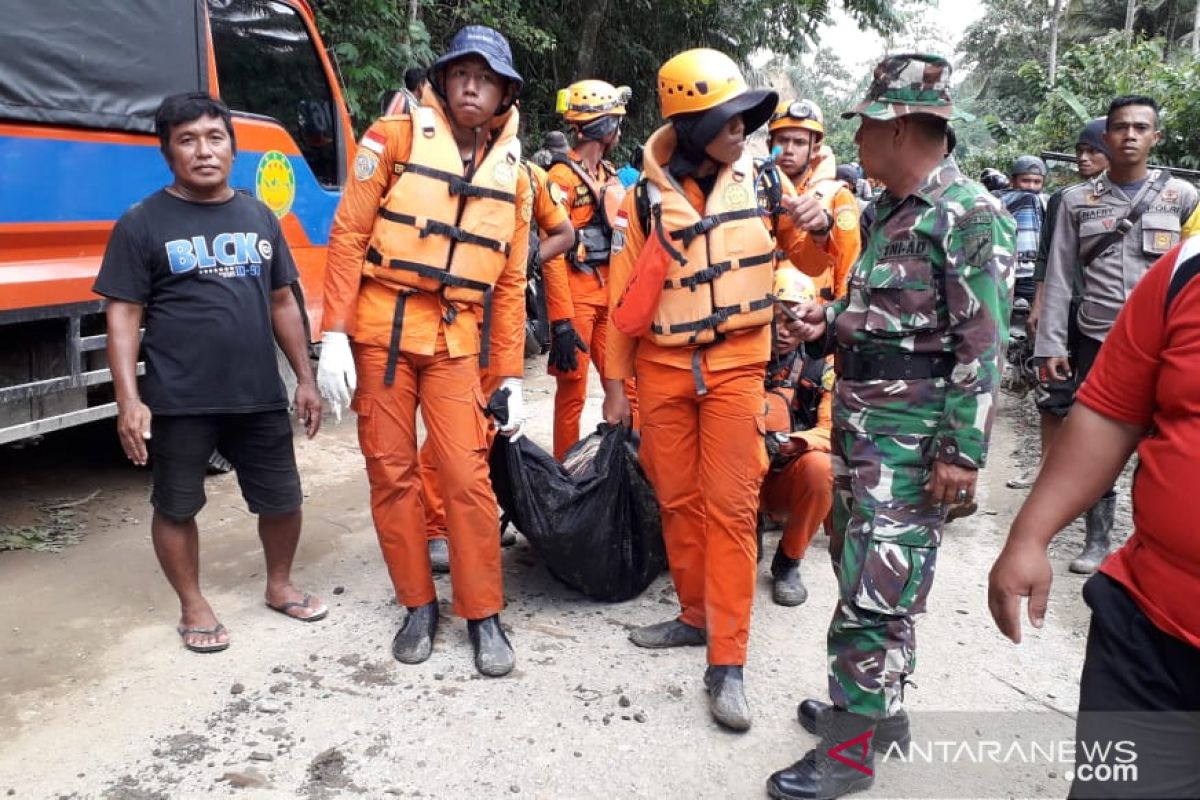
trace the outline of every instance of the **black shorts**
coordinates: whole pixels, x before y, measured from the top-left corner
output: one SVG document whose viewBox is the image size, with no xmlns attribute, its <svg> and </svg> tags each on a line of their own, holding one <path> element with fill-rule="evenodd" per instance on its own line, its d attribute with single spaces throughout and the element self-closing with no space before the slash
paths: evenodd
<svg viewBox="0 0 1200 800">
<path fill-rule="evenodd" d="M 302 501 L 301 487 L 294 453 L 291 420 L 286 410 L 256 413 L 179 416 L 155 415 L 152 419 L 149 449 L 153 477 L 152 506 L 160 513 L 172 520 L 181 522 L 191 520 L 205 505 L 204 481 L 210 456 L 215 448 L 233 464 L 243 496 L 251 512 L 257 514 L 275 514 L 292 512 L 300 508 Z"/>
<path fill-rule="evenodd" d="M 1196 755 L 1200 749 L 1200 650 L 1154 626 L 1122 585 L 1103 573 L 1097 573 L 1084 584 L 1083 595 L 1092 612 L 1080 684 L 1079 713 L 1076 722 L 1076 764 L 1070 798 L 1200 798 L 1200 776 L 1196 769 Z"/>
</svg>

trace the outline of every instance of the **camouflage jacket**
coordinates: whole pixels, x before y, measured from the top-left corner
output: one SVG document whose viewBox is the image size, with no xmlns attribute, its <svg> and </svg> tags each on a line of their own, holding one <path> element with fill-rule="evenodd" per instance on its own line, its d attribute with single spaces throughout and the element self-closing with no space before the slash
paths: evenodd
<svg viewBox="0 0 1200 800">
<path fill-rule="evenodd" d="M 949 379 L 838 381 L 835 391 L 834 425 L 844 430 L 878 435 L 913 434 L 932 437 L 929 456 L 974 469 L 984 466 L 999 381 L 1003 346 L 1007 339 L 1015 264 L 1015 222 L 998 200 L 978 184 L 962 175 L 952 157 L 941 162 L 915 192 L 902 200 L 885 191 L 877 201 L 878 214 L 850 277 L 848 294 L 834 304 L 836 347 L 866 354 L 952 353 L 957 360 Z"/>
</svg>

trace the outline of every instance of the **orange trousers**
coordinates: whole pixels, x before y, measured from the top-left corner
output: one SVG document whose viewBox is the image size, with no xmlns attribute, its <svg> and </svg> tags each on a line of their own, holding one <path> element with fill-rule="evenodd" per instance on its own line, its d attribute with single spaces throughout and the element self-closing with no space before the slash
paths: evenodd
<svg viewBox="0 0 1200 800">
<path fill-rule="evenodd" d="M 437 466 L 434 461 L 431 442 L 427 436 L 419 454 L 426 529 L 428 539 L 448 538 L 448 534 L 443 497 L 441 492 Z M 499 387 L 502 380 L 500 377 L 480 375 L 481 389 L 486 402 Z M 489 424 L 487 430 L 488 452 L 496 434 L 495 429 Z"/>
<path fill-rule="evenodd" d="M 382 384 L 388 354 L 385 348 L 357 345 L 354 351 L 359 383 L 354 403 L 358 417 L 359 439 L 369 478 L 373 519 L 383 555 L 399 602 L 410 609 L 437 599 L 428 552 L 417 445 L 416 414 L 419 405 L 426 429 L 429 453 L 445 503 L 448 526 L 457 533 L 449 543 L 455 614 L 466 619 L 482 619 L 502 611 L 503 595 L 497 505 L 490 483 L 487 459 L 489 426 L 483 412 L 485 403 L 479 381 L 477 356 L 452 358 L 445 352 L 430 356 L 401 353 L 392 386 Z"/>
<path fill-rule="evenodd" d="M 698 395 L 692 371 L 641 359 L 636 364 L 641 420 L 641 462 L 658 496 L 670 569 L 681 607 L 680 621 L 707 630 L 709 665 L 740 665 L 745 663 L 756 578 L 756 525 L 760 487 L 768 465 L 765 443 L 763 364 L 755 364 L 714 372 L 701 368 L 708 393 Z"/>
<path fill-rule="evenodd" d="M 831 455 L 821 451 L 809 451 L 800 455 L 778 471 L 770 470 L 764 481 L 761 496 L 762 510 L 773 517 L 785 520 L 780 547 L 788 559 L 802 559 L 819 526 L 823 524 L 831 512 L 833 485 Z"/>
<path fill-rule="evenodd" d="M 589 349 L 589 353 L 577 352 L 578 368 L 566 374 L 549 367 L 549 372 L 556 376 L 557 384 L 555 398 L 553 439 L 554 457 L 561 462 L 569 448 L 580 440 L 580 421 L 587 397 L 589 364 L 596 364 L 602 378 L 608 325 L 608 307 L 574 303 L 575 315 L 572 321 L 574 329 Z M 634 414 L 634 427 L 638 427 L 637 412 L 637 399 L 634 381 L 625 381 L 625 390 Z"/>
</svg>

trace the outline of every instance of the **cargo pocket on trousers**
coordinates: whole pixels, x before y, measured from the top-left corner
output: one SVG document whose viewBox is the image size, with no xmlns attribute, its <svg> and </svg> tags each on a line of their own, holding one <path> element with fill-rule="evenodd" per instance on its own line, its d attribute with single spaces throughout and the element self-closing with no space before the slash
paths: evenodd
<svg viewBox="0 0 1200 800">
<path fill-rule="evenodd" d="M 927 598 L 933 582 L 938 549 L 934 547 L 920 547 L 887 542 L 871 541 L 864 550 L 853 597 L 855 606 L 862 610 L 892 616 L 918 615 L 925 611 Z"/>
<path fill-rule="evenodd" d="M 360 390 L 355 394 L 350 407 L 357 414 L 357 425 L 360 450 L 365 458 L 380 458 L 384 454 L 376 431 L 377 417 L 374 398 Z"/>
</svg>

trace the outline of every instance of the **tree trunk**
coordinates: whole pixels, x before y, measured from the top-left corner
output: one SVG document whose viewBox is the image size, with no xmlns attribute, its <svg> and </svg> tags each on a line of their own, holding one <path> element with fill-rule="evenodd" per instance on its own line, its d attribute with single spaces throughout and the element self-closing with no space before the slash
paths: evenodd
<svg viewBox="0 0 1200 800">
<path fill-rule="evenodd" d="M 1127 0 L 1126 19 L 1124 29 L 1127 42 L 1132 40 L 1134 22 L 1136 14 L 1136 10 L 1137 4 L 1136 0 Z"/>
<path fill-rule="evenodd" d="M 1192 46 L 1193 58 L 1200 58 L 1200 0 L 1197 1 L 1193 19 Z"/>
<path fill-rule="evenodd" d="M 1051 88 L 1056 82 L 1059 29 L 1063 4 L 1063 0 L 1053 0 L 1050 21 L 1050 38 L 1048 62 L 1048 81 Z"/>
<path fill-rule="evenodd" d="M 592 75 L 595 71 L 595 65 L 597 53 L 598 38 L 610 5 L 610 0 L 592 0 L 587 6 L 581 26 L 574 74 L 572 80 L 583 79 Z"/>
</svg>

